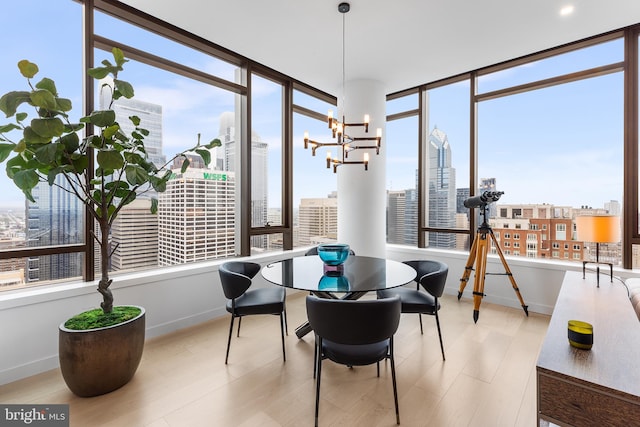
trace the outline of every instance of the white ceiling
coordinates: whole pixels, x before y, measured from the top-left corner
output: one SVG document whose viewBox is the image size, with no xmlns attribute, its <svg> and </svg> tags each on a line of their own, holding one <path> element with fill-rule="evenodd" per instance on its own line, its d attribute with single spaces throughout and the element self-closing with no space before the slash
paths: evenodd
<svg viewBox="0 0 640 427">
<path fill-rule="evenodd" d="M 365 78 L 381 81 L 389 93 L 500 62 L 640 22 L 640 0 L 350 0 L 351 10 L 346 16 L 346 80 Z M 336 10 L 340 0 L 193 0 L 168 1 L 147 0 L 124 0 L 123 2 L 299 80 L 338 96 L 342 80 L 342 15 Z M 560 10 L 567 5 L 574 5 L 574 13 L 561 17 Z"/>
</svg>

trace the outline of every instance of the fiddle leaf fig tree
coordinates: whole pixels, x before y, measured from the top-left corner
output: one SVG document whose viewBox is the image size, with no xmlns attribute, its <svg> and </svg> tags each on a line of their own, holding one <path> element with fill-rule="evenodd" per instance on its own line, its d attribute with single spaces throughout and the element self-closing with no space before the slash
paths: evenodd
<svg viewBox="0 0 640 427">
<path fill-rule="evenodd" d="M 168 165 L 178 158 L 182 159 L 182 173 L 189 167 L 188 153 L 196 153 L 208 165 L 211 160 L 210 148 L 222 145 L 217 138 L 202 146 L 198 137 L 197 145 L 176 155 L 163 165 L 156 165 L 148 159 L 144 142 L 150 131 L 142 127 L 140 117 L 134 116 L 128 117 L 135 129 L 126 135 L 112 107 L 114 102 L 121 98 L 133 98 L 134 90 L 131 84 L 118 78 L 127 60 L 120 49 L 112 48 L 113 61 L 103 60 L 101 66 L 87 70 L 88 74 L 99 81 L 109 77 L 110 82 L 102 84 L 100 91 L 110 91 L 110 104 L 106 110 L 97 110 L 80 119 L 80 123 L 72 123 L 69 117 L 72 107 L 71 101 L 59 95 L 54 81 L 45 77 L 36 82 L 34 79 L 39 70 L 36 64 L 23 60 L 18 63 L 19 72 L 27 79 L 27 90 L 8 92 L 0 98 L 0 110 L 14 122 L 0 125 L 0 162 L 6 162 L 6 174 L 31 202 L 35 202 L 32 192 L 35 187 L 43 182 L 75 195 L 98 225 L 100 232 L 92 234 L 100 248 L 101 258 L 101 274 L 98 290 L 102 295 L 101 309 L 109 314 L 113 307 L 113 295 L 109 288 L 112 282 L 109 276 L 109 260 L 113 252 L 109 240 L 111 228 L 121 209 L 147 191 L 164 192 L 171 175 Z M 157 212 L 157 199 L 151 197 L 151 212 Z M 84 138 L 79 132 L 86 128 Z"/>
</svg>

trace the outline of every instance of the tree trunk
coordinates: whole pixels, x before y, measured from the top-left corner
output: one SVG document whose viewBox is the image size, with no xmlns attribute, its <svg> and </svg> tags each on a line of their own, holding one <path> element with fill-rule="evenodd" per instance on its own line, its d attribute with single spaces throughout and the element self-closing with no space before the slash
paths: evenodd
<svg viewBox="0 0 640 427">
<path fill-rule="evenodd" d="M 113 281 L 109 277 L 109 269 L 110 251 L 109 236 L 110 230 L 108 218 L 98 218 L 101 233 L 100 240 L 101 277 L 99 283 L 98 290 L 103 296 L 103 301 L 101 304 L 102 311 L 106 314 L 112 312 L 113 306 L 113 296 L 109 287 Z"/>
</svg>

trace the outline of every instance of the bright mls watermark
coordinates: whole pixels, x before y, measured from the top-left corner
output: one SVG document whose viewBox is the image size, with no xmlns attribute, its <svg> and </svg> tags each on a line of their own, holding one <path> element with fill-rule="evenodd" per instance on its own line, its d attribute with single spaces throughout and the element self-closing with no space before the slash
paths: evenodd
<svg viewBox="0 0 640 427">
<path fill-rule="evenodd" d="M 6 427 L 21 426 L 54 427 L 69 427 L 69 405 L 65 404 L 37 405 L 0 404 L 0 426 Z"/>
</svg>

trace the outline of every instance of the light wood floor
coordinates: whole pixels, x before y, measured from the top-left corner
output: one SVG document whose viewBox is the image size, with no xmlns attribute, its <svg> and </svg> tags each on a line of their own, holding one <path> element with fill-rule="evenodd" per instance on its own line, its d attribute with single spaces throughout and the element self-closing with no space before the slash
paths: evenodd
<svg viewBox="0 0 640 427">
<path fill-rule="evenodd" d="M 253 316 L 244 319 L 240 338 L 232 338 L 229 364 L 225 366 L 224 359 L 229 317 L 225 317 L 147 341 L 141 365 L 132 381 L 122 388 L 107 395 L 91 398 L 78 398 L 68 391 L 57 369 L 0 387 L 0 403 L 69 403 L 71 426 L 141 426 L 158 427 L 233 426 L 301 426 L 313 424 L 315 387 L 312 376 L 313 354 L 313 334 L 299 340 L 292 331 L 305 319 L 304 292 L 288 296 L 289 335 L 286 339 L 287 362 L 283 364 L 277 316 Z M 536 423 L 535 365 L 539 349 L 548 325 L 549 317 L 533 313 L 527 318 L 522 311 L 482 302 L 478 324 L 473 323 L 471 300 L 445 296 L 442 301 L 441 320 L 447 360 L 442 362 L 434 317 L 422 316 L 426 332 L 421 337 L 417 315 L 403 315 L 395 344 L 401 426 L 532 426 Z M 351 369 L 325 361 L 323 367 L 320 413 L 320 425 L 363 426 L 394 426 L 395 422 L 390 370 L 388 364 L 381 364 L 381 376 L 377 379 L 375 365 Z"/>
</svg>

